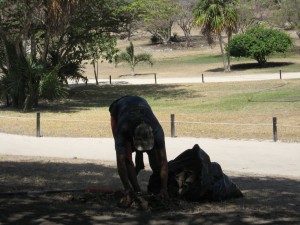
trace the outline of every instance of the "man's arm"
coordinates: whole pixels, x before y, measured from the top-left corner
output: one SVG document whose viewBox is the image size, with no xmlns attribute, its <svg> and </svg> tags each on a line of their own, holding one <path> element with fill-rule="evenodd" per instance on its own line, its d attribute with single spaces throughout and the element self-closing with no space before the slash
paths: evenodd
<svg viewBox="0 0 300 225">
<path fill-rule="evenodd" d="M 124 154 L 117 154 L 117 163 L 118 171 L 119 175 L 124 187 L 125 191 L 127 190 L 131 190 L 131 187 L 132 187 L 135 192 L 139 192 L 141 191 L 137 179 L 134 166 L 132 160 L 131 160 L 127 158 L 129 157 Z"/>
<path fill-rule="evenodd" d="M 127 172 L 126 161 L 126 155 L 124 154 L 117 154 L 117 166 L 119 175 L 125 190 L 124 193 L 124 194 L 120 202 L 121 205 L 125 207 L 129 207 L 133 201 L 134 195 L 133 197 L 133 192 L 130 186 Z"/>
<path fill-rule="evenodd" d="M 121 200 L 121 204 L 122 204 L 126 207 L 130 206 L 134 198 L 135 194 L 134 192 L 140 192 L 140 188 L 137 179 L 135 172 L 135 169 L 131 161 L 127 162 L 128 160 L 125 154 L 117 154 L 117 162 L 118 172 L 123 185 L 125 190 L 123 198 Z M 132 186 L 134 190 L 131 189 L 130 182 Z"/>
<path fill-rule="evenodd" d="M 112 116 L 112 113 L 111 116 L 111 127 L 114 138 L 115 136 L 116 130 L 117 122 L 116 118 Z"/>
<path fill-rule="evenodd" d="M 127 169 L 126 162 L 126 155 L 124 154 L 117 154 L 117 165 L 118 173 L 120 177 L 122 183 L 125 190 L 126 191 L 131 191 L 131 187 L 129 182 Z"/>
</svg>

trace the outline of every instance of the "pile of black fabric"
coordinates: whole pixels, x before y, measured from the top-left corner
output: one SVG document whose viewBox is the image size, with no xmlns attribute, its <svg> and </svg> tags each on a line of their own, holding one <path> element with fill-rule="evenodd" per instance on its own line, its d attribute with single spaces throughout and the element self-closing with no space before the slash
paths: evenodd
<svg viewBox="0 0 300 225">
<path fill-rule="evenodd" d="M 169 169 L 168 190 L 170 198 L 180 198 L 189 201 L 196 201 L 200 202 L 205 201 L 215 201 L 233 198 L 243 197 L 243 195 L 239 188 L 231 180 L 228 176 L 224 174 L 221 167 L 218 163 L 210 161 L 210 157 L 196 144 L 193 148 L 185 151 L 168 163 Z M 160 178 L 159 174 L 152 174 L 149 180 L 148 188 L 148 192 L 156 194 L 160 192 Z"/>
</svg>

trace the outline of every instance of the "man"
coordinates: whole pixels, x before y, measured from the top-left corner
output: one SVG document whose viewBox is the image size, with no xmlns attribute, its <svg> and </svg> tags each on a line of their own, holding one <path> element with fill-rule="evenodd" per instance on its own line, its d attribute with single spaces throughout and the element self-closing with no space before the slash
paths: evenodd
<svg viewBox="0 0 300 225">
<path fill-rule="evenodd" d="M 141 191 L 137 178 L 137 175 L 141 169 L 144 169 L 143 158 L 143 154 L 145 151 L 148 155 L 150 166 L 154 174 L 159 174 L 161 185 L 160 196 L 163 198 L 168 198 L 167 186 L 168 174 L 168 168 L 164 137 L 164 133 L 162 128 L 146 100 L 138 96 L 125 96 L 116 100 L 110 105 L 109 109 L 111 116 L 111 125 L 113 136 L 115 141 L 115 145 L 118 171 L 120 178 L 125 190 L 121 203 L 125 206 L 129 206 L 133 201 L 135 194 Z M 132 152 L 136 152 L 136 166 L 134 166 L 132 159 Z"/>
</svg>

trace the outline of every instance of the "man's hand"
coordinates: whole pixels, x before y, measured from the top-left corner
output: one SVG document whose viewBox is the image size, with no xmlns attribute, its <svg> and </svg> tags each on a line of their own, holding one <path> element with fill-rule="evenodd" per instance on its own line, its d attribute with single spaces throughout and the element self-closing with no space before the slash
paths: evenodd
<svg viewBox="0 0 300 225">
<path fill-rule="evenodd" d="M 124 194 L 120 201 L 120 206 L 123 207 L 131 207 L 129 206 L 133 203 L 134 199 L 134 192 L 131 190 L 126 190 L 124 193 Z"/>
</svg>

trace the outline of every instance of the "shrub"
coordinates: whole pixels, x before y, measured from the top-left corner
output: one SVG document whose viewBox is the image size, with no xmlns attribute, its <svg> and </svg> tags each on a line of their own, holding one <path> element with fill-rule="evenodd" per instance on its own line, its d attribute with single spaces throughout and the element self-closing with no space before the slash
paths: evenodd
<svg viewBox="0 0 300 225">
<path fill-rule="evenodd" d="M 269 29 L 261 27 L 256 27 L 251 29 L 250 29 L 244 34 L 240 34 L 233 37 L 230 46 L 230 50 L 231 56 L 240 57 L 247 57 L 255 59 L 260 65 L 264 65 L 267 61 L 267 57 L 272 54 L 278 52 L 285 53 L 292 45 L 292 40 L 290 36 L 284 32 L 273 29 Z"/>
<path fill-rule="evenodd" d="M 68 92 L 66 88 L 60 80 L 56 74 L 56 72 L 55 70 L 45 75 L 42 79 L 40 83 L 39 89 L 40 95 L 43 98 L 52 101 L 56 99 L 62 98 L 62 97 L 66 96 Z"/>
<path fill-rule="evenodd" d="M 157 44 L 162 43 L 162 39 L 158 36 L 156 35 L 152 35 L 150 41 L 151 39 L 151 43 L 153 44 Z"/>
<path fill-rule="evenodd" d="M 170 41 L 173 42 L 180 42 L 181 41 L 179 35 L 177 33 L 173 33 L 173 36 L 170 37 Z"/>
</svg>

